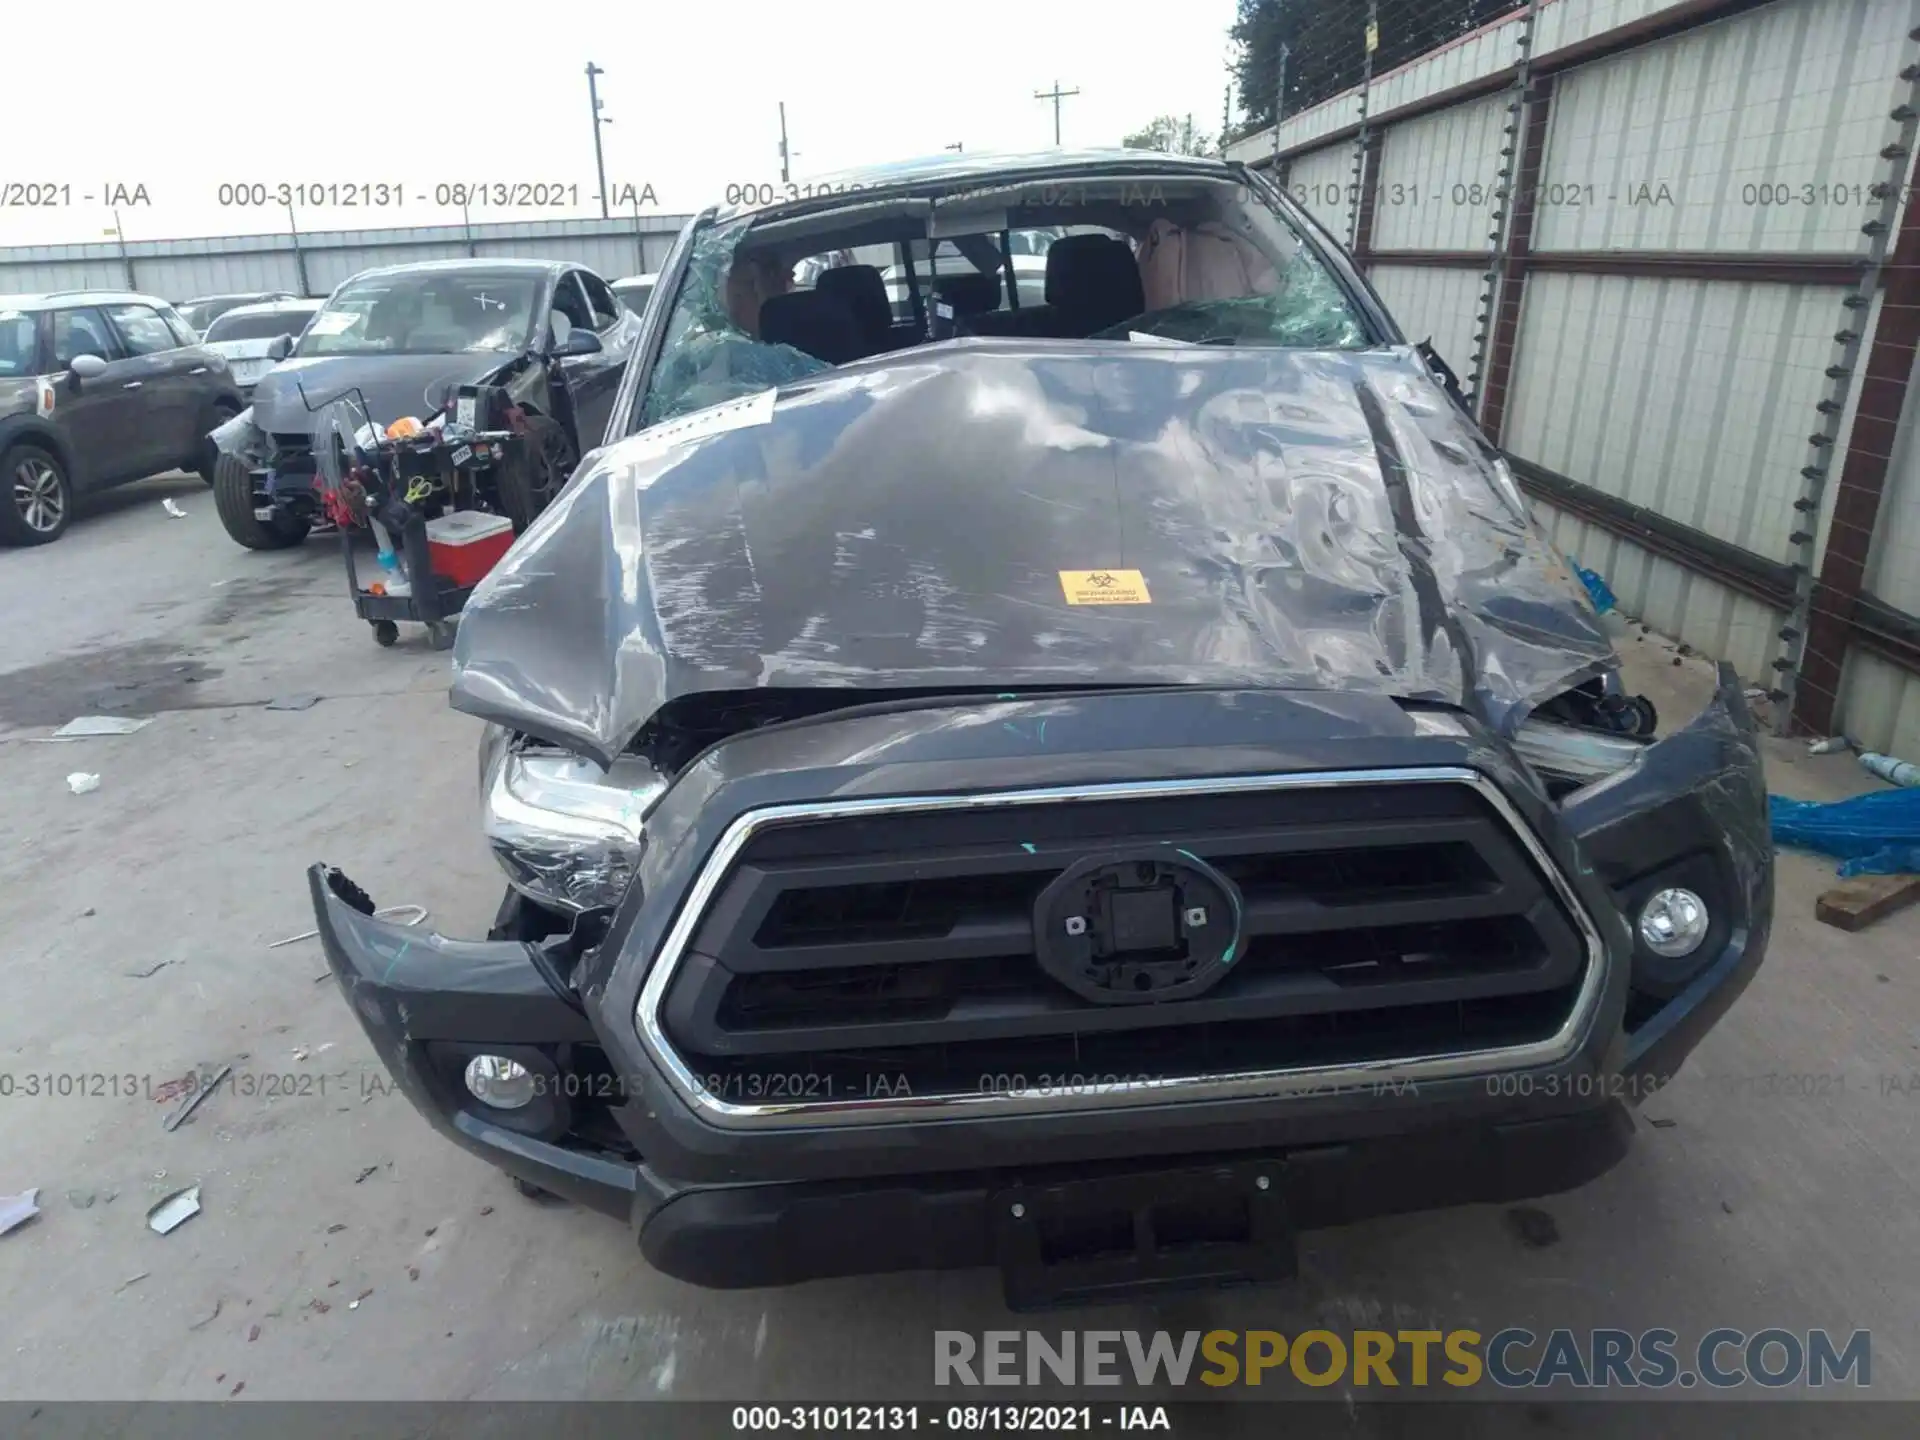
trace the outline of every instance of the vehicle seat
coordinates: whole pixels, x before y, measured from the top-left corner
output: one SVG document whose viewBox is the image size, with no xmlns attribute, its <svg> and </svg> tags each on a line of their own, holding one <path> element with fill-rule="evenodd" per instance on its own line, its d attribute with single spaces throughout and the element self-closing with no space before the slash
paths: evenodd
<svg viewBox="0 0 1920 1440">
<path fill-rule="evenodd" d="M 942 278 L 937 284 L 938 292 L 952 307 L 958 320 L 993 312 L 997 308 L 1003 287 L 1003 276 L 998 272 L 950 276 Z"/>
<path fill-rule="evenodd" d="M 1052 314 L 1053 336 L 1082 338 L 1143 313 L 1145 302 L 1139 267 L 1130 246 L 1115 237 L 1103 234 L 1066 235 L 1053 243 L 1047 254 L 1045 297 Z"/>
<path fill-rule="evenodd" d="M 893 348 L 893 315 L 884 280 L 879 269 L 873 265 L 854 264 L 825 269 L 815 280 L 816 292 L 836 297 L 849 309 L 858 325 L 869 354 Z"/>
<path fill-rule="evenodd" d="M 771 297 L 762 304 L 759 314 L 760 339 L 766 344 L 786 344 L 831 365 L 844 364 L 870 353 L 852 310 L 838 295 L 817 289 L 796 291 Z"/>
</svg>

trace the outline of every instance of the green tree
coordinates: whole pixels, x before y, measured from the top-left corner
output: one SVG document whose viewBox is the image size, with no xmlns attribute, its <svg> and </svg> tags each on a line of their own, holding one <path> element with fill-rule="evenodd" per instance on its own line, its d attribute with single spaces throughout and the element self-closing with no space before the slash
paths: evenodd
<svg viewBox="0 0 1920 1440">
<path fill-rule="evenodd" d="M 1123 147 L 1158 151 L 1171 154 L 1208 155 L 1214 153 L 1214 141 L 1207 133 L 1195 130 L 1190 116 L 1182 120 L 1170 115 L 1159 115 L 1142 129 L 1126 136 L 1122 141 Z"/>
</svg>

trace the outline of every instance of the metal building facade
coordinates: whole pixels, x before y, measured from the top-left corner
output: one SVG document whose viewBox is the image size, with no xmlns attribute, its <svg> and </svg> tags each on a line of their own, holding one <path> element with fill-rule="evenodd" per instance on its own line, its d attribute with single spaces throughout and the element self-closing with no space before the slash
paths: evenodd
<svg viewBox="0 0 1920 1440">
<path fill-rule="evenodd" d="M 1339 95 L 1229 149 L 1235 157 L 1266 166 L 1338 236 L 1354 235 L 1354 254 L 1412 339 L 1428 338 L 1469 387 L 1484 427 L 1512 458 L 1545 527 L 1569 558 L 1603 572 L 1628 612 L 1720 659 L 1775 693 L 1783 725 L 1844 729 L 1868 744 L 1920 757 L 1920 451 L 1909 387 L 1920 324 L 1920 213 L 1907 214 L 1920 53 L 1920 4 L 1907 0 L 1544 0 L 1367 84 L 1364 129 L 1358 91 Z M 1329 214 L 1327 177 L 1351 179 L 1357 162 L 1362 178 Z"/>
<path fill-rule="evenodd" d="M 0 248 L 0 294 L 93 288 L 134 289 L 179 302 L 197 295 L 274 290 L 321 296 L 356 272 L 372 267 L 434 259 L 496 256 L 558 259 L 583 264 L 609 280 L 658 270 L 689 215 L 649 215 L 611 220 L 553 220 L 391 229 L 257 235 L 204 239 Z"/>
</svg>

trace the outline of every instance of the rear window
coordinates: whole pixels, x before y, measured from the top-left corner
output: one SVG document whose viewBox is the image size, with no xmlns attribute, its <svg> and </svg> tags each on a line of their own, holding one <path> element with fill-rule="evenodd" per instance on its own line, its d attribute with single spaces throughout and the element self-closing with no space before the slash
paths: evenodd
<svg viewBox="0 0 1920 1440">
<path fill-rule="evenodd" d="M 227 341 L 270 340 L 283 334 L 298 337 L 313 313 L 309 308 L 246 314 L 230 312 L 213 321 L 205 336 L 208 343 Z"/>
</svg>

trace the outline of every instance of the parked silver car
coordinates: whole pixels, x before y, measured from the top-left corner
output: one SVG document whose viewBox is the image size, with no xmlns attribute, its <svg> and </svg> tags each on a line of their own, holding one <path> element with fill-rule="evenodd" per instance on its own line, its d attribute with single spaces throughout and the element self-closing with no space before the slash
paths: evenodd
<svg viewBox="0 0 1920 1440">
<path fill-rule="evenodd" d="M 323 299 L 283 300 L 237 307 L 216 317 L 205 332 L 204 346 L 226 357 L 236 385 L 249 398 L 258 380 L 280 362 L 269 353 L 275 340 L 282 336 L 297 340 L 314 314 L 326 303 Z"/>
</svg>

